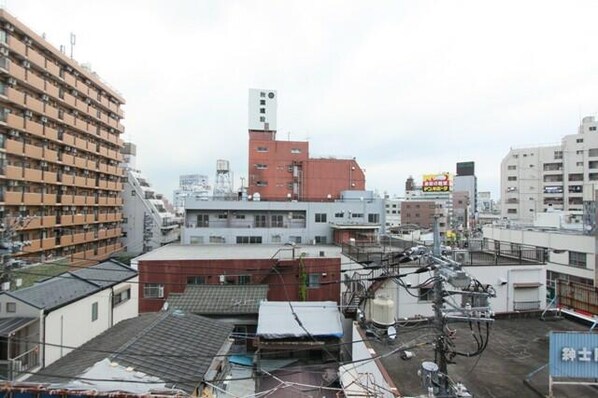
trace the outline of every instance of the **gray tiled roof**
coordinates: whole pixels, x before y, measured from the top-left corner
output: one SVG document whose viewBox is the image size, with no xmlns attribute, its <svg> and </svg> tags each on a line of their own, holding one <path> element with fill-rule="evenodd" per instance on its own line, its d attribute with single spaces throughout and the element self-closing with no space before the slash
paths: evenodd
<svg viewBox="0 0 598 398">
<path fill-rule="evenodd" d="M 45 280 L 32 286 L 11 292 L 5 293 L 36 307 L 48 311 L 62 306 L 68 303 L 91 294 L 108 286 L 119 283 L 134 277 L 137 273 L 135 270 L 113 260 L 109 260 L 93 266 L 75 271 L 67 272 Z"/>
<path fill-rule="evenodd" d="M 214 357 L 227 341 L 232 331 L 233 326 L 196 315 L 185 314 L 176 310 L 163 313 L 149 314 L 126 320 L 121 322 L 28 379 L 27 381 L 39 383 L 65 383 L 86 371 L 91 366 L 105 358 L 163 380 L 171 386 L 190 392 L 201 382 Z"/>
<path fill-rule="evenodd" d="M 220 314 L 224 315 L 239 314 L 258 314 L 260 302 L 267 299 L 268 285 L 188 285 L 183 293 L 171 293 L 168 298 L 169 308 L 177 309 L 196 314 L 213 315 Z"/>
</svg>

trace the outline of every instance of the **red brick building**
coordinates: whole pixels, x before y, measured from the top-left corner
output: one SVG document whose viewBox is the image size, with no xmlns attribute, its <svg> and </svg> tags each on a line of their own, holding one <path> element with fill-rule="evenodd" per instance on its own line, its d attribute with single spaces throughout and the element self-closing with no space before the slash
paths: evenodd
<svg viewBox="0 0 598 398">
<path fill-rule="evenodd" d="M 249 99 L 248 194 L 254 196 L 257 192 L 262 200 L 286 200 L 317 201 L 340 198 L 340 191 L 358 190 L 365 191 L 365 174 L 355 159 L 309 158 L 309 141 L 276 140 L 276 105 L 277 97 L 275 91 L 251 89 Z"/>
<path fill-rule="evenodd" d="M 135 259 L 132 265 L 137 267 L 139 274 L 139 312 L 152 312 L 161 310 L 171 292 L 182 293 L 188 284 L 264 284 L 269 286 L 268 301 L 333 301 L 338 303 L 340 299 L 341 261 L 338 255 L 326 256 L 326 251 L 331 251 L 330 247 L 322 246 L 296 247 L 272 245 L 200 245 L 169 245 L 155 250 Z"/>
</svg>

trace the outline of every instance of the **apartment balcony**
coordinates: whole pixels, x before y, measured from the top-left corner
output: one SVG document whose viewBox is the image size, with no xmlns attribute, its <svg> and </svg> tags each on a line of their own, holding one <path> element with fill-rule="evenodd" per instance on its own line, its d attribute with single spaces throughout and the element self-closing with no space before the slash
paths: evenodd
<svg viewBox="0 0 598 398">
<path fill-rule="evenodd" d="M 98 217 L 98 222 L 107 222 L 108 214 L 104 213 L 103 214 L 99 214 Z"/>
<path fill-rule="evenodd" d="M 46 85 L 46 93 L 47 93 L 54 98 L 59 98 L 59 89 L 58 87 L 53 85 L 48 82 Z M 51 63 L 48 63 L 48 65 L 52 65 L 58 68 L 58 67 Z"/>
<path fill-rule="evenodd" d="M 24 118 L 11 113 L 7 115 L 6 122 L 9 128 L 24 130 L 25 129 Z"/>
<path fill-rule="evenodd" d="M 47 216 L 41 217 L 41 219 L 43 227 L 52 227 L 56 225 L 56 216 L 52 215 L 51 216 Z"/>
<path fill-rule="evenodd" d="M 68 133 L 64 133 L 63 135 L 63 139 L 62 140 L 65 145 L 74 146 L 75 144 L 75 137 L 72 135 Z"/>
<path fill-rule="evenodd" d="M 61 178 L 62 178 L 62 183 L 66 185 L 74 185 L 74 181 L 75 176 L 70 174 L 63 174 Z"/>
<path fill-rule="evenodd" d="M 5 143 L 5 148 L 7 153 L 18 155 L 22 155 L 24 146 L 23 143 L 13 139 L 7 139 Z"/>
<path fill-rule="evenodd" d="M 105 239 L 107 236 L 107 231 L 104 229 L 100 229 L 98 232 L 98 239 Z"/>
<path fill-rule="evenodd" d="M 44 157 L 46 161 L 53 162 L 58 162 L 58 155 L 57 151 L 56 151 L 49 149 L 46 148 L 44 151 Z"/>
<path fill-rule="evenodd" d="M 29 182 L 39 182 L 39 183 L 43 182 L 42 174 L 42 170 L 41 169 L 37 169 L 25 168 L 24 171 L 24 179 L 28 181 Z"/>
<path fill-rule="evenodd" d="M 71 235 L 65 235 L 60 237 L 60 245 L 63 246 L 71 245 L 73 242 L 73 236 Z"/>
<path fill-rule="evenodd" d="M 54 172 L 44 171 L 43 174 L 43 181 L 46 183 L 56 183 L 57 181 L 57 174 Z"/>
<path fill-rule="evenodd" d="M 76 79 L 72 74 L 68 73 L 64 73 L 64 81 L 68 84 L 74 88 L 76 87 Z"/>
<path fill-rule="evenodd" d="M 5 176 L 7 179 L 18 180 L 22 180 L 23 178 L 23 171 L 22 167 L 12 166 L 6 166 L 5 169 Z"/>
<path fill-rule="evenodd" d="M 35 64 L 41 69 L 46 69 L 46 58 L 34 49 L 30 47 L 28 50 L 28 57 L 31 62 Z"/>
<path fill-rule="evenodd" d="M 76 106 L 76 107 L 79 111 L 84 113 L 87 114 L 89 110 L 89 106 L 86 102 L 79 99 L 77 99 Z"/>
<path fill-rule="evenodd" d="M 73 243 L 76 244 L 80 244 L 85 242 L 86 241 L 85 237 L 85 233 L 79 233 L 73 235 Z"/>
<path fill-rule="evenodd" d="M 84 177 L 77 176 L 76 175 L 74 184 L 77 186 L 84 187 L 86 186 L 86 178 Z"/>
<path fill-rule="evenodd" d="M 27 99 L 27 107 L 32 110 L 40 114 L 43 113 L 44 107 L 44 106 L 43 102 L 37 99 L 32 96 L 28 96 Z"/>
<path fill-rule="evenodd" d="M 18 80 L 22 81 L 22 82 L 26 81 L 26 69 L 16 64 L 11 62 L 8 69 L 9 69 L 11 75 Z"/>
<path fill-rule="evenodd" d="M 9 191 L 11 192 L 5 192 L 4 195 L 4 203 L 7 205 L 21 205 L 23 196 L 22 192 L 15 192 Z"/>
<path fill-rule="evenodd" d="M 74 166 L 74 156 L 66 153 L 63 153 L 62 156 L 62 161 L 63 165 L 68 166 Z"/>
<path fill-rule="evenodd" d="M 63 194 L 62 196 L 61 194 L 61 199 L 60 203 L 64 205 L 72 205 L 74 202 L 74 197 L 73 195 Z"/>
<path fill-rule="evenodd" d="M 94 240 L 95 240 L 95 233 L 92 231 L 84 233 L 84 238 L 86 242 L 90 242 Z"/>
<path fill-rule="evenodd" d="M 18 228 L 19 232 L 21 230 L 28 230 L 41 228 L 42 224 L 42 218 L 40 217 L 35 217 L 30 219 L 20 227 Z"/>
<path fill-rule="evenodd" d="M 26 128 L 28 133 L 35 135 L 39 137 L 45 138 L 43 125 L 41 124 L 28 119 L 27 121 L 26 119 Z"/>
<path fill-rule="evenodd" d="M 32 86 L 36 89 L 42 91 L 44 90 L 44 80 L 36 75 L 36 74 L 31 71 L 33 70 L 28 70 L 28 71 L 26 75 L 26 81 Z"/>
<path fill-rule="evenodd" d="M 25 44 L 14 36 L 9 37 L 9 45 L 10 51 L 15 53 L 19 55 L 23 58 L 27 58 L 27 49 Z"/>
<path fill-rule="evenodd" d="M 43 204 L 46 205 L 54 205 L 56 204 L 57 196 L 56 194 L 52 194 L 46 193 L 44 194 L 43 195 Z"/>
<path fill-rule="evenodd" d="M 83 158 L 77 157 L 73 160 L 75 160 L 75 166 L 81 168 L 87 168 L 87 160 Z"/>
<path fill-rule="evenodd" d="M 25 97 L 23 93 L 11 87 L 7 87 L 6 90 L 6 97 L 12 102 L 18 105 L 23 105 L 25 100 Z"/>
<path fill-rule="evenodd" d="M 55 247 L 56 245 L 56 238 L 54 237 L 49 237 L 51 238 L 46 238 L 42 240 L 41 245 L 42 250 L 49 250 Z"/>
<path fill-rule="evenodd" d="M 85 201 L 85 205 L 89 205 L 88 206 L 96 204 L 95 203 L 95 197 L 91 196 L 86 196 Z"/>
<path fill-rule="evenodd" d="M 31 158 L 38 159 L 40 160 L 44 159 L 43 152 L 43 148 L 41 147 L 28 144 L 26 144 L 24 150 L 24 156 Z"/>
<path fill-rule="evenodd" d="M 25 192 L 23 196 L 23 203 L 26 205 L 37 205 L 41 204 L 42 200 L 42 195 L 41 193 L 37 193 Z"/>
<path fill-rule="evenodd" d="M 81 206 L 85 205 L 86 203 L 86 196 L 80 195 L 75 195 L 74 198 L 73 203 L 74 201 L 74 205 Z M 77 178 L 79 178 L 78 176 Z"/>
<path fill-rule="evenodd" d="M 42 245 L 40 240 L 33 240 L 29 246 L 25 246 L 23 247 L 23 251 L 27 253 L 30 252 L 35 252 L 41 250 L 42 250 Z"/>
</svg>

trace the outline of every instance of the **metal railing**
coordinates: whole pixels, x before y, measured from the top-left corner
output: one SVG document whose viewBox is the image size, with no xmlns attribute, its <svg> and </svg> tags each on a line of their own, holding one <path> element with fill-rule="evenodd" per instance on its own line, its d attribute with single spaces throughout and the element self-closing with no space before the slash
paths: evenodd
<svg viewBox="0 0 598 398">
<path fill-rule="evenodd" d="M 0 378 L 7 380 L 16 380 L 18 377 L 39 366 L 39 349 L 37 346 L 14 358 L 0 361 Z"/>
</svg>

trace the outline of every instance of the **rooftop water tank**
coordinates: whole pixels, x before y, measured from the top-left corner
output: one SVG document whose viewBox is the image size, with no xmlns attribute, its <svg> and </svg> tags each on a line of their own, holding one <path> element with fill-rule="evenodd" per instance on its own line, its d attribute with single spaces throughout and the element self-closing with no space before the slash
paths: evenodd
<svg viewBox="0 0 598 398">
<path fill-rule="evenodd" d="M 395 305 L 393 300 L 385 296 L 378 296 L 372 301 L 371 308 L 371 319 L 376 325 L 383 326 L 387 326 L 394 325 Z"/>
</svg>

